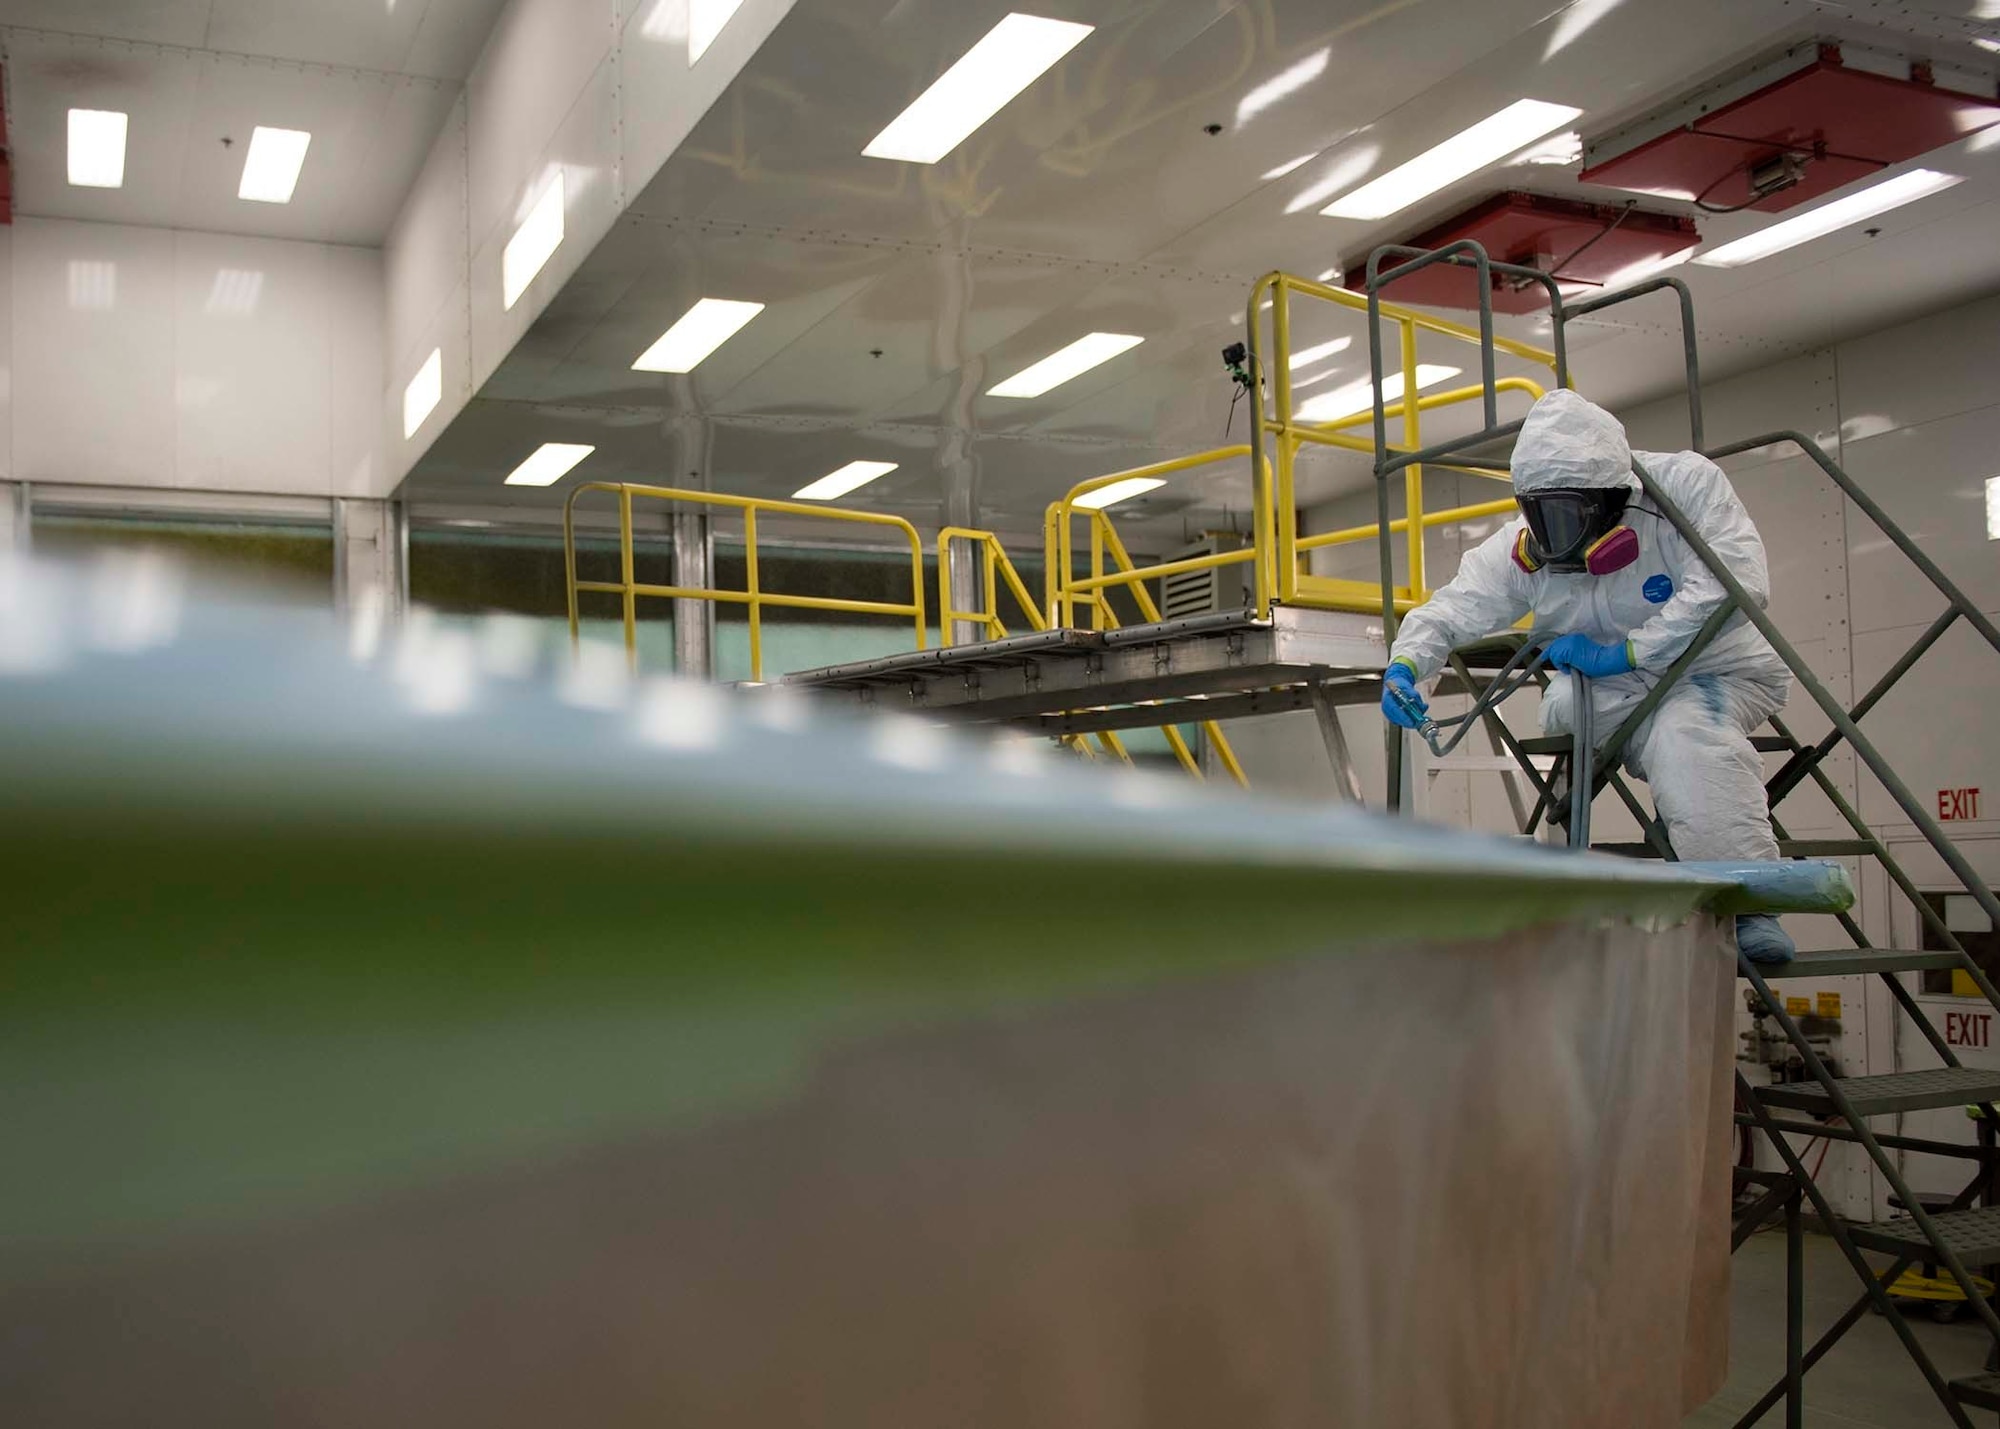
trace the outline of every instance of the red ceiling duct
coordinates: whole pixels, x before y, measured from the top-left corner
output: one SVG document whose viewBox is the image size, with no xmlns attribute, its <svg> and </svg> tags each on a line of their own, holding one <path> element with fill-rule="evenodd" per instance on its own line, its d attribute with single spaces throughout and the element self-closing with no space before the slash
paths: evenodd
<svg viewBox="0 0 2000 1429">
<path fill-rule="evenodd" d="M 1628 278 L 1698 244 L 1699 236 L 1692 218 L 1640 209 L 1626 204 L 1599 204 L 1507 191 L 1405 241 L 1411 246 L 1430 249 L 1467 238 L 1481 243 L 1494 260 L 1552 272 L 1562 283 L 1595 287 Z M 1400 279 L 1384 289 L 1384 297 L 1392 302 L 1463 309 L 1478 307 L 1475 269 L 1436 264 Z M 1523 286 L 1495 277 L 1493 296 L 1494 311 L 1518 313 L 1547 309 L 1548 290 L 1537 282 Z M 1358 265 L 1349 271 L 1347 287 L 1365 291 L 1365 265 Z"/>
<path fill-rule="evenodd" d="M 1846 61 L 1837 45 L 1813 42 L 1725 84 L 1697 94 L 1669 110 L 1587 144 L 1581 180 L 1634 192 L 1692 201 L 1717 210 L 1782 211 L 2000 122 L 2000 105 L 1993 98 L 1939 86 L 1927 63 L 1867 56 L 1868 69 Z"/>
</svg>

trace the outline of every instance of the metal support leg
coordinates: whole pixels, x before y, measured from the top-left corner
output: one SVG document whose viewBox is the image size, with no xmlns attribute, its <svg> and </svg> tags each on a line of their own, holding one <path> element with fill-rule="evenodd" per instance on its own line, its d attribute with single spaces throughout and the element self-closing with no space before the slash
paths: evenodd
<svg viewBox="0 0 2000 1429">
<path fill-rule="evenodd" d="M 1330 691 L 1324 683 L 1312 687 L 1312 703 L 1317 723 L 1340 790 L 1348 802 L 1359 805 L 1363 802 L 1363 793 L 1358 773 L 1340 721 L 1338 709 L 1333 702 Z"/>
<path fill-rule="evenodd" d="M 1594 792 L 1594 717 L 1590 680 L 1580 675 L 1573 675 L 1575 690 L 1570 778 L 1570 812 L 1568 839 L 1570 847 L 1587 850 L 1590 844 L 1590 815 Z"/>
<path fill-rule="evenodd" d="M 1803 1236 L 1802 1191 L 1795 1187 L 1785 1206 L 1787 1247 L 1786 1384 L 1786 1429 L 1803 1429 L 1803 1368 L 1802 1364 L 1804 1249 Z"/>
</svg>

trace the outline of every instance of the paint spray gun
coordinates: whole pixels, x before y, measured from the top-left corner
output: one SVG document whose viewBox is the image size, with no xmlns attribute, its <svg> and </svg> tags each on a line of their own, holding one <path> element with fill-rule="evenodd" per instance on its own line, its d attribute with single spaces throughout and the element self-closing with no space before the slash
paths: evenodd
<svg viewBox="0 0 2000 1429">
<path fill-rule="evenodd" d="M 1434 754 L 1441 756 L 1444 752 L 1440 747 L 1440 725 L 1429 713 L 1422 699 L 1392 682 L 1385 682 L 1384 688 L 1390 698 L 1405 715 L 1416 721 L 1416 732 L 1423 738 Z"/>
</svg>

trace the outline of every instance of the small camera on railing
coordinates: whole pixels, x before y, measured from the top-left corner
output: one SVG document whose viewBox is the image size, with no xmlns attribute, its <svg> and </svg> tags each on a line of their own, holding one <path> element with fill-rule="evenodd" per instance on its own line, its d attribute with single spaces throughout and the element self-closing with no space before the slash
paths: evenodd
<svg viewBox="0 0 2000 1429">
<path fill-rule="evenodd" d="M 1249 357 L 1246 345 L 1240 341 L 1224 348 L 1221 355 L 1224 365 L 1235 382 L 1245 390 L 1250 390 L 1254 384 L 1248 365 Z"/>
</svg>

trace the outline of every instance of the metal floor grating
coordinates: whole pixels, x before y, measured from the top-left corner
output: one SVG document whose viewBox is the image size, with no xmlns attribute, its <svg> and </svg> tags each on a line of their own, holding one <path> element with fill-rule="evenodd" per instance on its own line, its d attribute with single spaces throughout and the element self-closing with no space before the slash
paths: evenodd
<svg viewBox="0 0 2000 1429">
<path fill-rule="evenodd" d="M 1969 1210 L 1946 1213 L 1931 1217 L 1944 1245 L 1953 1251 L 1970 1267 L 2000 1263 L 2000 1207 L 1982 1207 Z M 1862 1247 L 1896 1255 L 1924 1256 L 1932 1248 L 1914 1222 L 1906 1217 L 1872 1225 L 1855 1225 L 1848 1227 L 1852 1240 Z"/>
<path fill-rule="evenodd" d="M 1862 1115 L 1942 1107 L 2000 1099 L 2000 1071 L 1961 1067 L 1844 1079 L 1839 1084 L 1844 1095 Z M 1836 1108 L 1826 1089 L 1816 1082 L 1782 1083 L 1757 1089 L 1759 1100 L 1766 1104 L 1826 1115 L 1835 1114 Z"/>
</svg>

